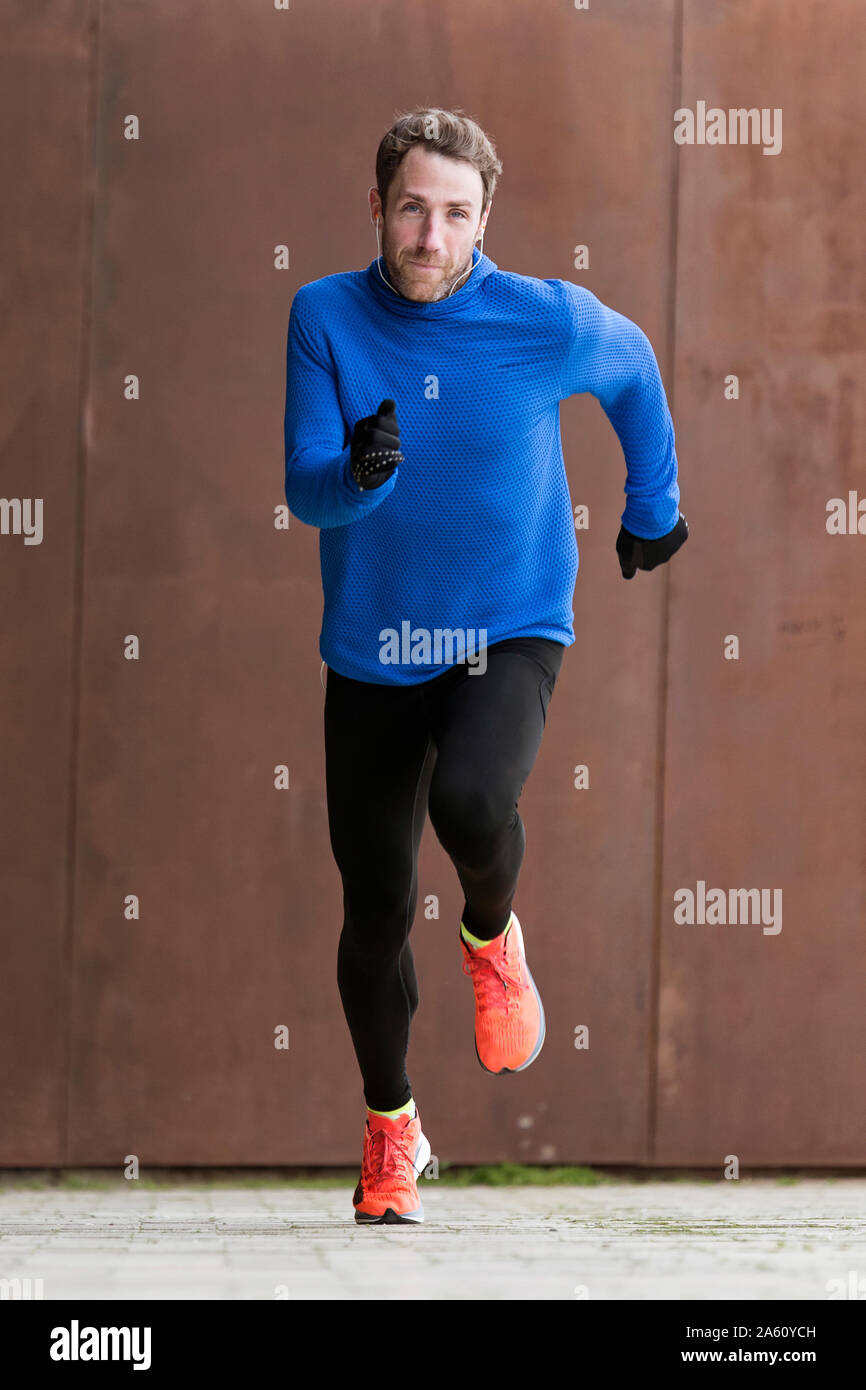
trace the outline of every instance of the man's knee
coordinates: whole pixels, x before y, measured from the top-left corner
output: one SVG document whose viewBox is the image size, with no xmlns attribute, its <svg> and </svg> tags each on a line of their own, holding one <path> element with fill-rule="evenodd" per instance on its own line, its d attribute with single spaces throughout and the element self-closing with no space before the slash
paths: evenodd
<svg viewBox="0 0 866 1390">
<path fill-rule="evenodd" d="M 490 784 L 468 785 L 463 780 L 449 781 L 442 779 L 431 788 L 429 807 L 430 819 L 439 840 L 446 849 L 470 854 L 474 849 L 482 853 L 504 835 L 512 830 L 518 818 L 517 808 L 513 796 Z"/>
<path fill-rule="evenodd" d="M 344 933 L 356 950 L 376 949 L 377 943 L 386 942 L 389 950 L 401 949 L 407 930 L 407 921 L 411 908 L 414 889 L 411 863 L 404 865 L 402 855 L 389 862 L 386 858 L 372 867 L 376 871 L 364 875 L 363 879 L 343 874 Z"/>
</svg>

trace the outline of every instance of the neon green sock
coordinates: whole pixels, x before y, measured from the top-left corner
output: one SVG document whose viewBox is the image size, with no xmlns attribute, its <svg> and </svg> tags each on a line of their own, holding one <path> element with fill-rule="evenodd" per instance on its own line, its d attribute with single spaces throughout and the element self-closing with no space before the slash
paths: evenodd
<svg viewBox="0 0 866 1390">
<path fill-rule="evenodd" d="M 490 942 L 476 937 L 469 933 L 461 921 L 460 928 L 463 939 L 473 948 L 480 948 L 490 944 Z M 513 911 L 501 936 L 505 936 L 510 928 L 513 920 Z"/>
<path fill-rule="evenodd" d="M 414 1098 L 410 1098 L 406 1105 L 397 1109 L 388 1111 L 382 1111 L 374 1110 L 367 1106 L 368 1113 L 383 1116 L 390 1118 L 394 1118 L 405 1113 L 414 1119 L 416 1116 L 416 1108 Z"/>
</svg>

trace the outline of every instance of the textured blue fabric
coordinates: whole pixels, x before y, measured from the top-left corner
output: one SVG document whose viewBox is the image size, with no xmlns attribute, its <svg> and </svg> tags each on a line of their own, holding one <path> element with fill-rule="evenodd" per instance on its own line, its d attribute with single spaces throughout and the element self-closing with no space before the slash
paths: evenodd
<svg viewBox="0 0 866 1390">
<path fill-rule="evenodd" d="M 658 538 L 676 525 L 680 501 L 673 425 L 653 348 L 641 329 L 580 285 L 505 272 L 475 248 L 473 272 L 451 296 L 432 303 L 409 301 L 383 281 L 388 268 L 375 258 L 366 269 L 327 276 L 300 287 L 292 301 L 288 324 L 285 426 L 285 494 L 291 514 L 319 529 L 324 608 L 319 647 L 324 662 L 344 676 L 390 686 L 428 681 L 451 664 L 382 663 L 383 630 L 473 629 L 488 645 L 508 637 L 538 635 L 570 646 L 574 641 L 572 600 L 578 565 L 576 536 L 559 429 L 559 401 L 585 391 L 597 397 L 621 442 L 626 465 L 626 504 L 621 523 L 638 537 Z M 405 459 L 381 488 L 362 492 L 350 474 L 350 445 L 354 424 L 393 397 Z"/>
</svg>

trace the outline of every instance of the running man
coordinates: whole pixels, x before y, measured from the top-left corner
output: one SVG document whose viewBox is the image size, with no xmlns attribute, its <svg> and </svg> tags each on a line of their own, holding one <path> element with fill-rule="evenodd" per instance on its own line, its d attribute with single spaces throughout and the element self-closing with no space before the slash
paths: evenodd
<svg viewBox="0 0 866 1390">
<path fill-rule="evenodd" d="M 493 1076 L 524 1070 L 538 1055 L 546 1034 L 542 1002 L 527 964 L 522 928 L 512 906 L 526 843 L 518 800 L 536 758 L 565 649 L 575 641 L 572 602 L 579 557 L 559 429 L 559 401 L 585 391 L 597 397 L 620 440 L 626 464 L 626 504 L 615 547 L 624 578 L 666 562 L 688 537 L 678 487 L 673 425 L 653 348 L 640 328 L 579 285 L 503 272 L 482 250 L 501 162 L 487 134 L 461 111 L 422 109 L 399 118 L 380 142 L 369 202 L 379 253 L 364 270 L 328 275 L 297 290 L 288 320 L 284 490 L 291 513 L 319 530 L 324 607 L 319 647 L 327 677 L 324 713 L 326 785 L 331 846 L 343 883 L 344 919 L 337 954 L 338 987 L 363 1082 L 366 1108 L 361 1174 L 353 1201 L 358 1223 L 421 1222 L 424 1214 L 416 1183 L 430 1156 L 406 1069 L 410 1023 L 420 1001 L 409 938 L 416 908 L 418 850 L 426 814 L 456 871 L 465 899 L 458 931 L 463 967 L 475 990 L 475 1053 Z"/>
</svg>

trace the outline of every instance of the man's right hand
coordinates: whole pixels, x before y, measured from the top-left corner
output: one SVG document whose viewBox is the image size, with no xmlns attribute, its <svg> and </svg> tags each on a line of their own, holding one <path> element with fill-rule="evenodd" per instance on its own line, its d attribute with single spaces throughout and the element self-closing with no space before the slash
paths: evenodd
<svg viewBox="0 0 866 1390">
<path fill-rule="evenodd" d="M 356 483 L 363 490 L 371 490 L 384 484 L 404 457 L 400 450 L 400 435 L 395 413 L 397 404 L 392 399 L 384 399 L 375 415 L 362 418 L 355 425 L 351 442 L 351 472 Z"/>
</svg>

